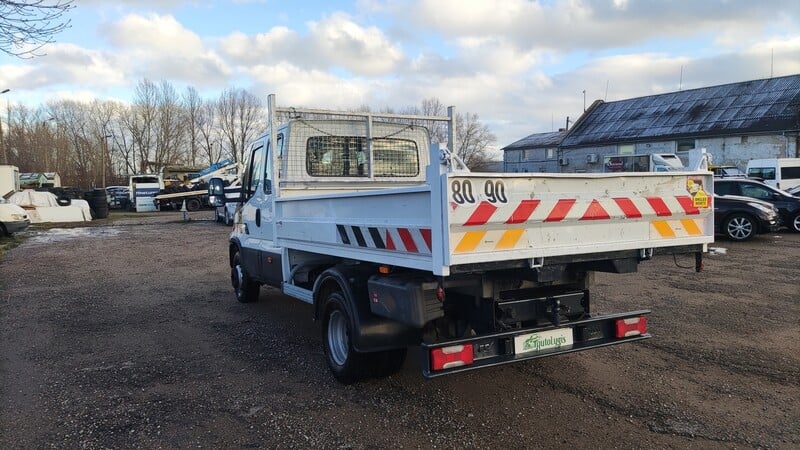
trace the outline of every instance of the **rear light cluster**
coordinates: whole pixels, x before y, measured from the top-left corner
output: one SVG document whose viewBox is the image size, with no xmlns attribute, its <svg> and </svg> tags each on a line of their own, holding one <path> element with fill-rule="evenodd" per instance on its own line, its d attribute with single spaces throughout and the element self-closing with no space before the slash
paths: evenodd
<svg viewBox="0 0 800 450">
<path fill-rule="evenodd" d="M 646 316 L 635 317 L 617 320 L 615 324 L 615 337 L 619 339 L 620 338 L 642 335 L 647 334 L 647 320 Z"/>
<path fill-rule="evenodd" d="M 473 364 L 474 361 L 473 348 L 472 344 L 465 344 L 439 348 L 431 350 L 431 368 L 435 371 Z"/>
</svg>

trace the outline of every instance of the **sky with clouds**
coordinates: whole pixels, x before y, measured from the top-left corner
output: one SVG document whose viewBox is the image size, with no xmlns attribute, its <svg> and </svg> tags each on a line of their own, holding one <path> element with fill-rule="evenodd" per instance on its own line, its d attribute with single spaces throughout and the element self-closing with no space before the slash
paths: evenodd
<svg viewBox="0 0 800 450">
<path fill-rule="evenodd" d="M 477 113 L 496 135 L 499 148 L 534 132 L 548 132 L 564 126 L 567 115 L 575 120 L 594 99 L 616 100 L 719 84 L 800 73 L 800 1 L 796 0 L 495 0 L 327 0 L 74 0 L 77 7 L 69 13 L 73 25 L 43 50 L 46 55 L 26 60 L 0 55 L 0 89 L 11 88 L 3 100 L 35 106 L 57 98 L 131 100 L 134 85 L 143 78 L 170 81 L 179 89 L 191 84 L 206 98 L 216 98 L 224 88 L 243 87 L 258 95 L 276 94 L 280 106 L 349 109 L 368 104 L 373 109 L 419 105 L 424 98 L 435 97 L 459 111 Z"/>
</svg>

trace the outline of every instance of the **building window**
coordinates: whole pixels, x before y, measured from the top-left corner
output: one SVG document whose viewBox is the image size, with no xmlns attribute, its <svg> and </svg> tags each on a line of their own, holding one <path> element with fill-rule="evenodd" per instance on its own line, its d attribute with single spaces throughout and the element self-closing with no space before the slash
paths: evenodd
<svg viewBox="0 0 800 450">
<path fill-rule="evenodd" d="M 634 155 L 635 149 L 634 145 L 618 145 L 618 155 Z"/>
<path fill-rule="evenodd" d="M 695 148 L 695 142 L 692 138 L 692 140 L 681 140 L 677 141 L 677 152 L 687 152 Z"/>
<path fill-rule="evenodd" d="M 747 144 L 748 142 L 748 136 L 744 135 L 740 137 L 740 144 Z"/>
</svg>

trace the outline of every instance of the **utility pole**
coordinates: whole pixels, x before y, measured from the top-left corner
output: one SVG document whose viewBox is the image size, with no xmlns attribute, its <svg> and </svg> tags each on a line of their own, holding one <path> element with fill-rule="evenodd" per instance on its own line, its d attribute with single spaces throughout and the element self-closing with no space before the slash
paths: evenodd
<svg viewBox="0 0 800 450">
<path fill-rule="evenodd" d="M 111 134 L 106 134 L 103 139 L 103 143 L 102 166 L 102 188 L 105 189 L 106 187 L 106 168 L 105 163 L 106 153 L 108 153 L 108 139 L 114 136 Z"/>
<path fill-rule="evenodd" d="M 586 91 L 585 89 L 582 91 L 583 95 L 583 111 L 586 112 Z"/>
<path fill-rule="evenodd" d="M 0 120 L 0 149 L 2 152 L 2 164 L 8 164 L 8 160 L 6 147 L 3 133 L 2 124 L 2 120 Z M 0 92 L 0 94 L 5 94 L 11 90 L 7 88 Z"/>
</svg>

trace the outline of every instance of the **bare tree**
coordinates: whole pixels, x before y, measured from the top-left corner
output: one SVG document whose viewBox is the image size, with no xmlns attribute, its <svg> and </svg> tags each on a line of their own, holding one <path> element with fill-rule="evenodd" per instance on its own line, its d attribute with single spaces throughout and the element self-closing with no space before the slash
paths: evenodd
<svg viewBox="0 0 800 450">
<path fill-rule="evenodd" d="M 254 137 L 263 121 L 263 103 L 259 98 L 243 89 L 226 89 L 221 95 L 217 102 L 217 111 L 219 124 L 223 139 L 232 158 L 236 161 L 242 161 L 246 144 Z"/>
<path fill-rule="evenodd" d="M 154 83 L 146 78 L 137 83 L 134 93 L 134 100 L 131 106 L 132 113 L 124 116 L 125 124 L 129 131 L 132 137 L 136 155 L 138 158 L 138 164 L 137 173 L 145 173 L 149 163 L 154 155 L 153 147 L 154 135 L 154 129 L 156 125 L 158 88 Z"/>
<path fill-rule="evenodd" d="M 496 141 L 496 136 L 492 133 L 487 125 L 481 123 L 477 114 L 471 113 L 456 113 L 456 120 L 457 137 L 456 142 L 456 153 L 465 163 L 472 170 L 485 170 L 486 165 L 489 161 L 488 151 L 488 146 L 492 144 Z"/>
<path fill-rule="evenodd" d="M 211 101 L 207 101 L 202 104 L 197 116 L 197 127 L 200 137 L 200 146 L 206 162 L 210 165 L 217 163 L 222 157 L 221 134 L 216 124 L 216 104 Z"/>
<path fill-rule="evenodd" d="M 178 163 L 184 157 L 181 153 L 184 135 L 185 115 L 179 96 L 170 82 L 162 80 L 158 86 L 157 105 L 157 119 L 155 157 L 153 161 L 153 170 L 159 172 L 164 166 Z"/>
<path fill-rule="evenodd" d="M 37 52 L 45 45 L 54 41 L 52 36 L 70 27 L 70 19 L 66 18 L 66 13 L 74 7 L 73 0 L 26 0 L 20 1 L 0 0 L 0 51 L 12 56 L 23 58 L 30 58 L 41 55 Z"/>
<path fill-rule="evenodd" d="M 186 129 L 189 149 L 188 159 L 188 163 L 193 166 L 197 164 L 197 159 L 200 135 L 201 118 L 203 102 L 196 88 L 190 86 L 187 87 L 183 97 L 183 104 L 186 114 Z"/>
<path fill-rule="evenodd" d="M 488 147 L 496 141 L 496 137 L 490 130 L 487 125 L 481 123 L 477 114 L 471 113 L 460 113 L 456 112 L 456 121 L 455 152 L 471 170 L 484 170 L 488 161 L 489 163 Z M 447 116 L 447 108 L 436 96 L 422 100 L 421 108 L 413 107 L 404 111 L 404 113 L 428 116 Z M 442 122 L 428 122 L 421 125 L 426 126 L 429 130 L 432 142 L 447 143 L 447 126 Z"/>
</svg>

